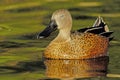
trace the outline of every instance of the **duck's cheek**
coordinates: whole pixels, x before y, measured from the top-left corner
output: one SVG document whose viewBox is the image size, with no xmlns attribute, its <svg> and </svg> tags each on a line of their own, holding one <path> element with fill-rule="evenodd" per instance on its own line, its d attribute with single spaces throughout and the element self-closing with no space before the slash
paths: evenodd
<svg viewBox="0 0 120 80">
<path fill-rule="evenodd" d="M 64 27 L 61 26 L 58 26 L 57 29 L 60 30 Z"/>
<path fill-rule="evenodd" d="M 59 30 L 63 28 L 63 24 L 65 24 L 61 21 L 62 22 L 58 22 L 57 24 L 57 26 L 58 24 L 57 29 L 59 29 Z"/>
<path fill-rule="evenodd" d="M 56 21 L 57 26 L 58 24 L 57 29 L 58 29 L 62 28 L 60 26 L 60 22 Z"/>
<path fill-rule="evenodd" d="M 59 25 L 57 28 L 58 29 L 60 29 Z"/>
</svg>

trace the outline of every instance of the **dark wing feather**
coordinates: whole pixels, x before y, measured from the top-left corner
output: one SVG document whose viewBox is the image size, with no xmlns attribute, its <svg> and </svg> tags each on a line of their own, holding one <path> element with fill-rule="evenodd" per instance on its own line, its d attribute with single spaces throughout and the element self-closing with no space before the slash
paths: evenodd
<svg viewBox="0 0 120 80">
<path fill-rule="evenodd" d="M 99 34 L 106 37 L 110 37 L 110 35 L 114 32 L 111 31 L 109 32 L 104 32 Z"/>
<path fill-rule="evenodd" d="M 109 41 L 113 40 L 114 37 L 109 37 Z"/>
<path fill-rule="evenodd" d="M 100 34 L 98 35 L 104 36 L 109 38 L 109 42 L 110 41 L 114 38 L 110 36 L 112 35 L 110 34 L 114 33 L 111 31 L 110 32 L 108 27 L 105 23 L 101 17 L 98 17 L 92 27 L 87 28 L 83 28 L 76 31 L 79 32 L 86 33 L 87 32 L 95 34 Z"/>
</svg>

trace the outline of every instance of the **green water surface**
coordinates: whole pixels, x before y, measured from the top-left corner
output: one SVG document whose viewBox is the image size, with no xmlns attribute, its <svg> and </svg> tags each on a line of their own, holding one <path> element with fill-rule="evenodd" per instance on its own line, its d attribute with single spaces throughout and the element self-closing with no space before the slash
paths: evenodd
<svg viewBox="0 0 120 80">
<path fill-rule="evenodd" d="M 119 80 L 120 78 L 120 0 L 0 0 L 0 80 L 44 80 L 45 76 L 45 66 L 43 63 L 42 58 L 42 54 L 45 48 L 53 38 L 55 38 L 57 32 L 54 33 L 49 37 L 45 39 L 41 39 L 41 40 L 36 39 L 36 35 L 42 30 L 43 30 L 48 23 L 53 12 L 58 9 L 64 8 L 69 10 L 72 15 L 73 19 L 73 30 L 76 30 L 85 27 L 92 26 L 92 25 L 98 16 L 102 16 L 108 25 L 110 29 L 110 30 L 114 31 L 114 37 L 113 41 L 110 42 L 109 51 L 109 59 L 108 72 L 107 77 L 97 77 L 93 78 L 77 79 L 80 80 Z"/>
</svg>

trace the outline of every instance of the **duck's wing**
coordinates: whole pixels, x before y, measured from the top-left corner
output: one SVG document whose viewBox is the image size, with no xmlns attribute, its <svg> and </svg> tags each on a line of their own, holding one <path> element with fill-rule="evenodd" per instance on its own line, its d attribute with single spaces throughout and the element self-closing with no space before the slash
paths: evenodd
<svg viewBox="0 0 120 80">
<path fill-rule="evenodd" d="M 98 17 L 92 27 L 87 28 L 83 28 L 76 31 L 79 32 L 86 33 L 87 32 L 101 35 L 106 37 L 109 38 L 109 42 L 110 41 L 114 38 L 110 36 L 112 35 L 111 34 L 114 32 L 110 31 L 109 30 L 109 29 L 105 22 L 104 23 L 103 18 L 99 17 Z"/>
</svg>

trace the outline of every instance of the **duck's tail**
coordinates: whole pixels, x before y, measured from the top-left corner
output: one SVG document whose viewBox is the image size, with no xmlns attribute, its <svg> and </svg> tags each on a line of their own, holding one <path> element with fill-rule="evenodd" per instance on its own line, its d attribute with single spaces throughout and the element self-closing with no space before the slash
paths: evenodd
<svg viewBox="0 0 120 80">
<path fill-rule="evenodd" d="M 103 18 L 99 16 L 96 20 L 93 25 L 93 27 L 97 28 L 101 27 L 102 28 L 98 30 L 101 30 L 101 33 L 98 33 L 101 35 L 109 38 L 109 40 L 110 42 L 113 38 L 114 37 L 110 35 L 114 32 L 112 31 L 110 31 L 108 25 L 104 22 Z"/>
<path fill-rule="evenodd" d="M 96 20 L 92 27 L 86 28 L 84 28 L 77 31 L 82 32 L 88 32 L 101 35 L 106 37 L 110 39 L 109 40 L 110 42 L 113 38 L 114 37 L 110 35 L 114 32 L 112 31 L 110 31 L 107 25 L 104 21 L 102 17 L 99 16 Z"/>
<path fill-rule="evenodd" d="M 93 27 L 104 27 L 105 32 L 109 32 L 109 28 L 108 27 L 104 21 L 102 17 L 99 16 L 96 20 L 93 25 Z"/>
</svg>

